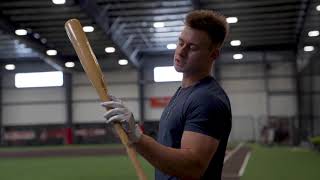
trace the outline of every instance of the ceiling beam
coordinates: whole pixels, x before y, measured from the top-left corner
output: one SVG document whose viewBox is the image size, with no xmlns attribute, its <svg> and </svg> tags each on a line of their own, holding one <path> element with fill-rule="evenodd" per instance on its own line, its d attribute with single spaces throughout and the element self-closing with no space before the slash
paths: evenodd
<svg viewBox="0 0 320 180">
<path fill-rule="evenodd" d="M 137 1 L 131 2 L 133 1 L 122 2 L 117 4 L 117 3 L 112 4 L 112 6 L 110 6 L 110 10 L 115 10 L 128 9 L 126 10 L 135 9 L 139 9 L 141 10 L 154 8 L 163 7 L 163 8 L 170 7 L 174 7 L 189 6 L 193 4 L 189 1 L 185 1 L 177 0 L 179 1 L 169 0 L 156 0 L 158 1 L 152 0 L 154 1 L 143 1 L 135 2 Z M 105 5 L 106 5 L 111 2 L 106 1 L 105 3 L 100 3 L 98 4 Z"/>
<path fill-rule="evenodd" d="M 298 19 L 297 26 L 297 33 L 296 37 L 297 41 L 297 49 L 299 48 L 301 40 L 303 37 L 302 38 L 302 33 L 306 23 L 308 14 L 310 7 L 311 1 L 313 0 L 302 0 L 301 4 L 301 8 L 303 9 L 300 14 Z M 304 2 L 306 5 L 307 6 L 303 6 Z"/>
<path fill-rule="evenodd" d="M 198 10 L 201 9 L 201 5 L 200 0 L 192 0 L 192 6 L 194 10 Z"/>
<path fill-rule="evenodd" d="M 212 2 L 212 0 L 202 0 L 204 7 L 218 9 L 225 9 L 230 8 L 228 9 L 241 8 L 254 8 L 263 6 L 264 7 L 281 5 L 289 3 L 298 3 L 302 0 L 283 0 L 279 1 L 271 0 L 265 0 L 253 1 L 249 0 L 245 1 L 230 1 L 224 2 L 226 1 L 221 1 L 220 3 Z"/>
<path fill-rule="evenodd" d="M 1 15 L 0 18 L 0 29 L 4 32 L 9 36 L 15 39 L 19 40 L 19 42 L 25 44 L 27 48 L 32 48 L 34 52 L 36 52 L 40 58 L 57 70 L 66 72 L 70 72 L 72 71 L 64 67 L 62 58 L 58 56 L 52 57 L 48 56 L 46 53 L 47 47 L 38 40 L 34 38 L 34 37 L 30 35 L 24 36 L 18 36 L 14 34 L 14 33 L 17 28 L 18 27 L 11 22 L 3 15 Z"/>
<path fill-rule="evenodd" d="M 121 32 L 123 29 L 125 25 L 120 22 L 120 17 L 117 21 L 116 19 L 110 27 L 110 23 L 111 25 L 110 18 L 108 12 L 109 5 L 105 5 L 103 9 L 99 6 L 95 0 L 79 0 L 80 7 L 87 12 L 87 14 L 93 18 L 98 26 L 102 27 L 101 28 L 109 39 L 110 39 L 117 45 L 120 50 L 129 60 L 136 68 L 140 68 L 140 64 L 138 58 L 139 48 L 133 48 L 122 35 Z M 123 45 L 126 45 L 126 48 L 123 47 Z"/>
<path fill-rule="evenodd" d="M 234 52 L 232 53 L 239 52 L 255 52 L 274 51 L 294 51 L 295 47 L 295 43 L 282 43 L 284 44 L 273 45 L 275 44 L 265 45 L 260 45 L 241 47 L 230 47 L 232 46 L 222 48 L 221 53 L 227 53 Z M 148 54 L 157 52 L 161 52 L 170 53 L 175 51 L 173 50 L 171 50 L 165 49 L 161 47 L 157 47 L 155 48 L 149 48 L 141 50 L 142 53 Z"/>
<path fill-rule="evenodd" d="M 304 13 L 300 13 L 297 24 L 296 44 L 295 51 L 296 55 L 297 67 L 298 72 L 303 70 L 303 68 L 307 66 L 310 60 L 311 57 L 308 53 L 305 57 L 304 55 L 304 51 L 301 49 L 300 49 L 303 45 L 304 36 L 302 33 L 306 24 L 306 22 L 308 19 L 308 13 L 310 12 L 310 8 L 312 8 L 311 4 L 312 0 L 302 0 L 301 5 L 303 11 L 302 12 Z M 302 5 L 304 2 L 306 5 L 304 8 Z M 304 63 L 301 63 L 302 62 Z"/>
</svg>

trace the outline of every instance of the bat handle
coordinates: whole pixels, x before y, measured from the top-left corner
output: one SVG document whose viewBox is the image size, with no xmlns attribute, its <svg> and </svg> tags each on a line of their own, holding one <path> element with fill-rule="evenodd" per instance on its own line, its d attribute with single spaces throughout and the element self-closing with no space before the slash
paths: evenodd
<svg viewBox="0 0 320 180">
<path fill-rule="evenodd" d="M 147 180 L 147 178 L 145 174 L 142 169 L 140 162 L 138 161 L 136 151 L 133 149 L 134 148 L 129 146 L 129 140 L 127 135 L 120 124 L 115 122 L 114 127 L 116 131 L 119 136 L 122 143 L 125 147 L 128 155 L 131 160 L 136 171 L 137 175 L 139 179 L 140 180 Z"/>
</svg>

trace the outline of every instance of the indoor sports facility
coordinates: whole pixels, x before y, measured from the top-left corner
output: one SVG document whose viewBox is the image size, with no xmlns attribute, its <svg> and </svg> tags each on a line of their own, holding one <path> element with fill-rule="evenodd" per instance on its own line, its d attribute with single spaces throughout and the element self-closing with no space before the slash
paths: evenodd
<svg viewBox="0 0 320 180">
<path fill-rule="evenodd" d="M 110 95 L 118 98 L 132 113 L 136 122 L 145 134 L 157 140 L 161 115 L 171 101 L 186 76 L 175 70 L 175 52 L 179 50 L 181 33 L 185 26 L 185 19 L 188 13 L 195 10 L 212 10 L 223 14 L 229 27 L 229 32 L 210 73 L 221 86 L 229 97 L 232 115 L 232 126 L 223 160 L 222 180 L 320 180 L 320 152 L 320 0 L 315 0 L 55 0 L 0 0 L 0 180 L 136 180 L 155 179 L 154 166 L 129 145 L 126 130 L 116 123 L 107 124 L 104 116 L 106 109 L 102 107 L 101 103 L 110 99 Z"/>
</svg>

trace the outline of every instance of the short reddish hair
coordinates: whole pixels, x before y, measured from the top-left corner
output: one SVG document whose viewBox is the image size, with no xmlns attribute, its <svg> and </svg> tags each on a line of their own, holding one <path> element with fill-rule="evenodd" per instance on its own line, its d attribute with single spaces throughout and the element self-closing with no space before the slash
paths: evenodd
<svg viewBox="0 0 320 180">
<path fill-rule="evenodd" d="M 228 34 L 229 30 L 229 26 L 226 20 L 225 16 L 222 15 L 216 12 L 209 10 L 196 10 L 191 12 L 186 16 L 185 26 L 186 25 L 194 29 L 201 30 L 207 32 L 212 42 L 219 48 L 222 46 L 225 39 Z"/>
</svg>

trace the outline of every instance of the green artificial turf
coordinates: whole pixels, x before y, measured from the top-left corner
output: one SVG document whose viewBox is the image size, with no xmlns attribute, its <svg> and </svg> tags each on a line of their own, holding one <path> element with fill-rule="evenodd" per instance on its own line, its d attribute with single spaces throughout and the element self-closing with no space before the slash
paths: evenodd
<svg viewBox="0 0 320 180">
<path fill-rule="evenodd" d="M 72 157 L 68 158 L 64 157 L 36 158 L 4 158 L 0 159 L 0 179 L 3 180 L 130 180 L 138 179 L 135 174 L 134 168 L 133 167 L 127 156 L 101 156 L 99 157 Z M 140 157 L 143 168 L 149 179 L 154 179 L 153 171 L 154 172 L 153 167 Z"/>
<path fill-rule="evenodd" d="M 320 153 L 304 149 L 299 148 L 279 147 L 265 147 L 257 145 L 252 145 L 253 151 L 244 175 L 240 180 L 320 180 Z"/>
<path fill-rule="evenodd" d="M 15 147 L 0 147 L 0 152 L 3 151 L 12 151 L 10 152 L 17 151 L 35 151 L 50 150 L 69 149 L 76 148 L 74 149 L 89 148 L 95 148 L 93 149 L 100 148 L 123 148 L 125 147 L 121 144 L 89 144 L 87 145 L 60 145 L 42 146 L 26 146 L 28 147 L 23 146 L 19 147 L 13 146 Z"/>
</svg>

